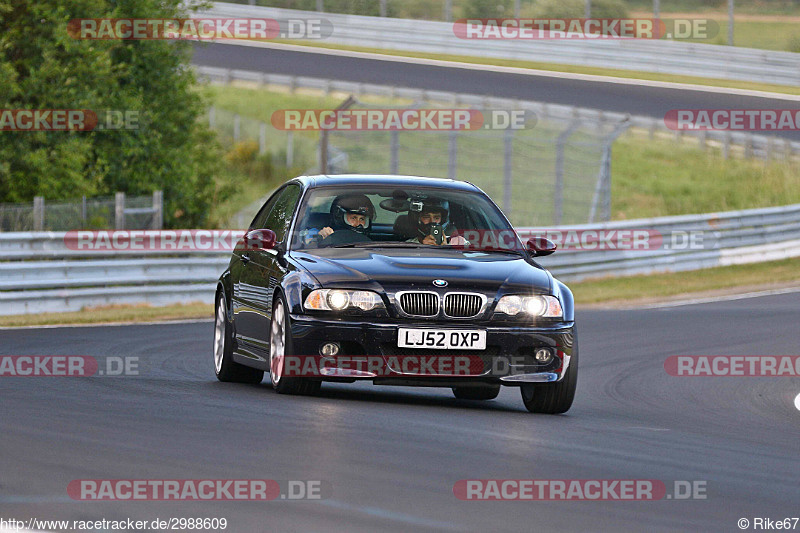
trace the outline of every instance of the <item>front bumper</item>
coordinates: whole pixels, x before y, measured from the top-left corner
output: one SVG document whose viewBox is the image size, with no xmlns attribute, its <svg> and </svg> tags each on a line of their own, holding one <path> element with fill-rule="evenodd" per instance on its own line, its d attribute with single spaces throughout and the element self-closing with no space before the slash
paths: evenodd
<svg viewBox="0 0 800 533">
<path fill-rule="evenodd" d="M 551 326 L 494 326 L 483 324 L 414 322 L 390 323 L 361 320 L 338 320 L 307 315 L 291 315 L 291 328 L 294 354 L 306 360 L 295 365 L 298 370 L 302 364 L 307 371 L 297 375 L 331 381 L 371 380 L 378 384 L 429 386 L 461 386 L 467 384 L 494 384 L 515 385 L 554 382 L 562 379 L 569 365 L 572 353 L 574 323 L 561 323 Z M 487 331 L 486 350 L 422 350 L 397 347 L 398 327 L 464 329 L 482 329 Z M 533 356 L 536 348 L 550 348 L 554 358 L 546 363 L 538 363 Z M 334 357 L 320 356 L 320 349 L 324 343 L 339 343 L 340 353 Z"/>
</svg>

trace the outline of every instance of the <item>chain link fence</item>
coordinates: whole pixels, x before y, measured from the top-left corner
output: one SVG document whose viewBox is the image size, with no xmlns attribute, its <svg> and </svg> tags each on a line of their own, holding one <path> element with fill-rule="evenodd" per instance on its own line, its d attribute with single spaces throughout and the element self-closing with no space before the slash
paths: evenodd
<svg viewBox="0 0 800 533">
<path fill-rule="evenodd" d="M 522 129 L 486 129 L 455 131 L 357 131 L 332 130 L 328 132 L 328 174 L 358 173 L 415 175 L 456 179 L 474 183 L 494 199 L 513 223 L 519 226 L 556 225 L 606 221 L 610 219 L 611 181 L 610 155 L 612 142 L 628 127 L 626 122 L 595 122 L 577 119 L 572 121 L 538 121 L 535 126 Z M 375 107 L 359 102 L 350 109 Z M 480 109 L 486 117 L 498 110 Z M 308 172 L 316 174 L 320 168 L 319 164 Z"/>
<path fill-rule="evenodd" d="M 161 191 L 156 191 L 150 196 L 141 196 L 129 197 L 120 192 L 110 197 L 83 198 L 69 201 L 46 202 L 44 197 L 35 197 L 32 203 L 0 204 L 0 232 L 27 231 L 65 231 L 83 229 L 161 229 L 163 225 L 163 196 Z"/>
</svg>

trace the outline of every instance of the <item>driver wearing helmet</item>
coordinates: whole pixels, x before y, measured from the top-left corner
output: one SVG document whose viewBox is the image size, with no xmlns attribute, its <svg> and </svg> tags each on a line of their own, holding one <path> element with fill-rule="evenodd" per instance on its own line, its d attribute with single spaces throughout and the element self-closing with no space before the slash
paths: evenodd
<svg viewBox="0 0 800 533">
<path fill-rule="evenodd" d="M 369 234 L 371 223 L 375 216 L 375 209 L 369 198 L 363 194 L 352 193 L 338 196 L 332 203 L 330 211 L 331 217 L 331 226 L 324 227 L 318 234 L 320 238 L 319 246 L 327 246 L 371 241 Z"/>
<path fill-rule="evenodd" d="M 415 224 L 416 236 L 406 241 L 430 245 L 465 245 L 469 243 L 462 237 L 457 235 L 453 236 L 453 229 L 448 225 L 449 203 L 445 200 L 440 200 L 431 198 L 420 202 L 412 202 L 409 214 Z"/>
</svg>

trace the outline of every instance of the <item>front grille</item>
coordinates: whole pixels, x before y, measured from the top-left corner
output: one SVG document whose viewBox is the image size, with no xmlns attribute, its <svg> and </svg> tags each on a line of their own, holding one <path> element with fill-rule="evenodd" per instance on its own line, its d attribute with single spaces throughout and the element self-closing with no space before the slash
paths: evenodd
<svg viewBox="0 0 800 533">
<path fill-rule="evenodd" d="M 484 299 L 479 294 L 465 293 L 454 293 L 445 296 L 444 307 L 445 314 L 450 317 L 467 318 L 476 316 L 480 311 L 483 306 Z"/>
<path fill-rule="evenodd" d="M 439 303 L 439 297 L 437 294 L 428 292 L 407 292 L 400 295 L 399 302 L 401 308 L 403 312 L 409 315 L 431 317 L 438 315 Z"/>
</svg>

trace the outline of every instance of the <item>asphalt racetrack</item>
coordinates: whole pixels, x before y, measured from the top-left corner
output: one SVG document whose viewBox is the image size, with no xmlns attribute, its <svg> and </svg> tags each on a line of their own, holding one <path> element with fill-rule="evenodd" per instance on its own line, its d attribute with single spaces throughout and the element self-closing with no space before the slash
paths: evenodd
<svg viewBox="0 0 800 533">
<path fill-rule="evenodd" d="M 800 342 L 800 292 L 754 298 L 649 310 L 584 310 L 577 313 L 581 338 L 580 369 L 576 402 L 565 416 L 527 414 L 516 388 L 504 388 L 497 400 L 482 402 L 454 400 L 449 390 L 325 384 L 319 397 L 278 396 L 265 381 L 256 386 L 221 383 L 214 378 L 211 353 L 212 323 L 0 330 L 0 355 L 71 355 L 139 357 L 138 377 L 0 377 L 0 517 L 74 520 L 187 517 L 226 517 L 229 531 L 670 531 L 738 531 L 738 519 L 798 517 L 800 414 L 793 403 L 800 390 L 800 379 L 789 377 L 675 377 L 667 374 L 663 363 L 669 355 L 797 355 Z M 75 479 L 256 479 L 321 480 L 328 489 L 324 499 L 313 501 L 133 501 L 91 502 L 70 500 L 66 486 Z M 662 479 L 670 493 L 675 480 L 705 481 L 707 499 L 643 501 L 461 501 L 454 496 L 453 485 L 461 479 Z"/>
<path fill-rule="evenodd" d="M 304 51 L 276 48 L 263 48 L 217 43 L 194 44 L 193 63 L 197 65 L 247 70 L 276 74 L 305 76 L 368 83 L 530 100 L 653 117 L 662 119 L 669 110 L 680 109 L 799 109 L 800 102 L 793 100 L 679 88 L 657 87 L 632 83 L 614 83 L 557 77 L 552 75 L 522 74 L 420 64 L 384 56 L 388 60 L 381 60 L 330 54 L 308 48 Z M 778 137 L 800 141 L 800 131 L 772 131 Z"/>
</svg>

